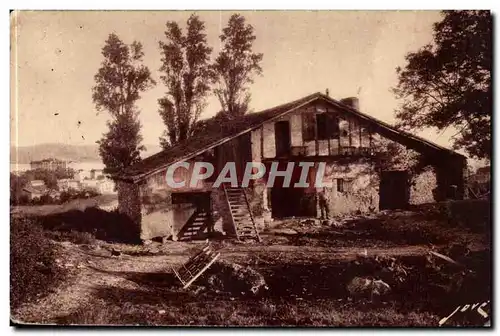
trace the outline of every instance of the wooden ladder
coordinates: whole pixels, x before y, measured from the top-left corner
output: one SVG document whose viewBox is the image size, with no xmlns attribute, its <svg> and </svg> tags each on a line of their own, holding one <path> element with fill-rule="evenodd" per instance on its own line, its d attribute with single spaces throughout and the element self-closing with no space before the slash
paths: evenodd
<svg viewBox="0 0 500 336">
<path fill-rule="evenodd" d="M 256 226 L 255 222 L 245 190 L 240 187 L 228 187 L 223 183 L 223 188 L 231 217 L 233 226 L 238 240 L 254 239 L 261 242 L 261 239 Z"/>
<path fill-rule="evenodd" d="M 220 254 L 213 250 L 213 248 L 208 244 L 199 252 L 190 258 L 185 264 L 181 265 L 178 269 L 172 268 L 172 270 L 176 276 L 182 284 L 184 289 L 188 288 L 191 284 L 203 274 L 218 258 Z"/>
</svg>

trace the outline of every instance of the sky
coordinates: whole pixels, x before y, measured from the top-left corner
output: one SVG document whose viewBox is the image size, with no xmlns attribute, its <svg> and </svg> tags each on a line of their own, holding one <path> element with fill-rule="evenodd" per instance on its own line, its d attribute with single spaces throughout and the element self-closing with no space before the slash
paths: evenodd
<svg viewBox="0 0 500 336">
<path fill-rule="evenodd" d="M 159 79 L 160 58 L 159 41 L 163 39 L 166 21 L 178 21 L 182 28 L 193 11 L 26 11 L 17 13 L 11 21 L 12 42 L 11 51 L 12 80 L 11 145 L 26 146 L 44 143 L 63 143 L 79 145 L 94 144 L 107 129 L 106 122 L 109 118 L 106 112 L 97 112 L 91 98 L 91 89 L 94 84 L 94 76 L 103 60 L 101 50 L 108 35 L 114 31 L 126 44 L 136 40 L 144 44 L 144 61 L 158 83 L 156 87 L 144 93 L 138 102 L 144 144 L 156 144 L 164 129 L 158 110 L 157 100 L 163 96 L 166 90 Z M 263 75 L 256 78 L 250 89 L 252 96 L 251 109 L 258 111 L 296 99 L 315 92 L 329 90 L 330 96 L 336 99 L 352 96 L 359 97 L 361 111 L 393 124 L 395 110 L 399 104 L 390 89 L 397 84 L 396 67 L 405 65 L 404 56 L 432 41 L 432 24 L 441 19 L 438 11 L 239 11 L 255 29 L 254 51 L 263 53 Z M 213 59 L 222 47 L 218 37 L 233 11 L 200 11 L 196 12 L 205 23 L 208 42 L 213 49 Z M 416 133 L 449 149 L 452 130 L 442 132 L 428 130 Z M 218 101 L 211 95 L 201 118 L 212 117 L 220 108 Z"/>
</svg>

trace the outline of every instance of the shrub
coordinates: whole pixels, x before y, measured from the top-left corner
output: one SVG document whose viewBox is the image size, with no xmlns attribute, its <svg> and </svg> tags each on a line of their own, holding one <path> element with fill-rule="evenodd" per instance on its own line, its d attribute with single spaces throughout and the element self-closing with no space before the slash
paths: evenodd
<svg viewBox="0 0 500 336">
<path fill-rule="evenodd" d="M 42 195 L 40 199 L 41 204 L 45 205 L 46 204 L 54 204 L 54 200 L 50 195 L 46 194 L 44 195 Z"/>
<path fill-rule="evenodd" d="M 91 233 L 87 232 L 82 232 L 74 230 L 68 231 L 52 231 L 46 232 L 47 236 L 54 240 L 59 241 L 67 241 L 71 242 L 75 244 L 91 244 L 95 243 L 95 237 Z"/>
<path fill-rule="evenodd" d="M 61 270 L 57 268 L 55 261 L 55 246 L 45 235 L 40 225 L 36 222 L 30 219 L 24 218 L 11 218 L 10 243 L 11 248 L 10 269 L 11 274 L 10 283 L 11 308 L 16 308 L 21 304 L 35 299 L 48 293 L 49 287 L 57 284 L 62 278 Z"/>
</svg>

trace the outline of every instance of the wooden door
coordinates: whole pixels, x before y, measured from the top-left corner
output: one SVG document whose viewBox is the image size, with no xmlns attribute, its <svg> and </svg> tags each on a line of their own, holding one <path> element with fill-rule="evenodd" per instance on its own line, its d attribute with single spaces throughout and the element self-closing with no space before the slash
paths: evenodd
<svg viewBox="0 0 500 336">
<path fill-rule="evenodd" d="M 379 203 L 380 210 L 391 209 L 406 209 L 409 204 L 409 175 L 407 171 L 382 171 L 381 173 L 379 193 L 380 198 Z"/>
</svg>

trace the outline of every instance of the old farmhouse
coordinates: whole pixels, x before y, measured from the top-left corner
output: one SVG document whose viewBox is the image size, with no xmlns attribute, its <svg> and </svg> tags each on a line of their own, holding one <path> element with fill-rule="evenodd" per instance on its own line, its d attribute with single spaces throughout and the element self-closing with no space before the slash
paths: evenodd
<svg viewBox="0 0 500 336">
<path fill-rule="evenodd" d="M 416 136 L 403 132 L 360 111 L 357 98 L 348 98 L 338 101 L 322 93 L 315 93 L 297 100 L 256 113 L 251 113 L 236 119 L 217 117 L 200 122 L 196 136 L 185 142 L 147 158 L 128 168 L 120 175 L 116 177 L 120 212 L 133 222 L 142 240 L 163 237 L 185 239 L 196 235 L 210 227 L 214 222 L 221 221 L 224 233 L 242 238 L 258 238 L 258 229 L 266 217 L 278 218 L 291 217 L 318 217 L 317 200 L 317 189 L 313 186 L 297 188 L 293 186 L 301 174 L 293 172 L 290 187 L 286 188 L 277 183 L 271 187 L 266 186 L 267 174 L 251 183 L 247 188 L 236 188 L 224 184 L 217 188 L 211 188 L 215 178 L 199 182 L 196 186 L 172 189 L 166 184 L 166 172 L 169 166 L 181 162 L 189 162 L 191 169 L 176 169 L 174 180 L 190 180 L 193 164 L 198 161 L 212 162 L 217 174 L 227 162 L 234 161 L 241 179 L 247 162 L 261 162 L 267 166 L 277 161 L 284 171 L 288 162 L 312 162 L 309 179 L 314 180 L 319 161 L 327 163 L 324 178 L 333 186 L 327 189 L 331 211 L 335 214 L 405 208 L 412 204 L 425 203 L 450 197 L 460 199 L 464 197 L 464 175 L 468 164 L 464 156 Z M 411 166 L 394 159 L 391 149 L 403 149 L 398 153 L 409 160 L 418 158 L 418 164 Z"/>
</svg>

